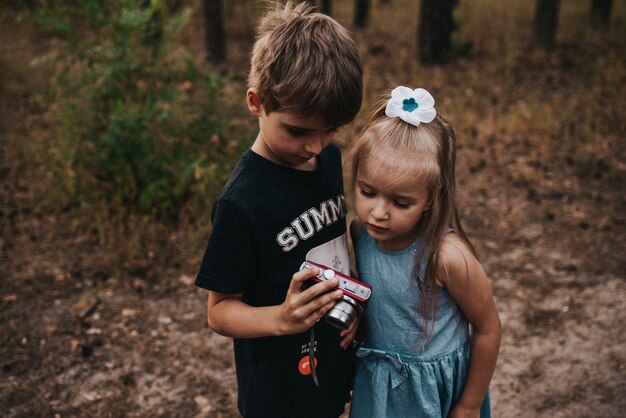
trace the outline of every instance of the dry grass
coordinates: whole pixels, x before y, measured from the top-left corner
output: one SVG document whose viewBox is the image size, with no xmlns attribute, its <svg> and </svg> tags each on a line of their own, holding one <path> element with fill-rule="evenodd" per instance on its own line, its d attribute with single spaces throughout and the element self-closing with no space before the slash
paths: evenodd
<svg viewBox="0 0 626 418">
<path fill-rule="evenodd" d="M 461 25 L 456 37 L 473 43 L 471 52 L 444 67 L 426 67 L 417 63 L 415 41 L 418 1 L 390 0 L 386 6 L 374 0 L 371 25 L 360 32 L 351 27 L 353 0 L 334 0 L 334 15 L 353 31 L 366 69 L 364 106 L 354 123 L 339 131 L 337 142 L 347 148 L 377 96 L 400 84 L 425 87 L 433 93 L 439 110 L 454 124 L 460 144 L 457 171 L 463 219 L 492 282 L 505 332 L 493 385 L 494 416 L 620 416 L 624 409 L 624 294 L 626 201 L 624 197 L 626 80 L 626 3 L 615 2 L 610 32 L 594 33 L 587 24 L 588 0 L 562 2 L 556 49 L 550 52 L 532 48 L 531 37 L 533 1 L 462 0 L 457 10 Z M 106 214 L 96 213 L 86 220 L 101 223 L 85 232 L 66 214 L 42 211 L 36 191 L 40 180 L 32 175 L 32 159 L 24 145 L 44 134 L 48 128 L 38 89 L 45 86 L 45 57 L 56 46 L 34 28 L 16 21 L 1 28 L 0 91 L 3 95 L 0 122 L 0 227 L 0 276 L 0 314 L 2 324 L 0 406 L 7 416 L 67 415 L 116 416 L 235 416 L 236 393 L 230 341 L 211 332 L 205 325 L 206 294 L 192 285 L 209 227 L 208 206 L 199 222 L 179 225 L 175 230 L 137 223 L 134 237 L 125 240 Z M 254 22 L 264 3 L 248 0 L 226 2 L 229 59 L 223 68 L 232 78 L 223 96 L 234 105 L 233 120 L 253 132 L 256 126 L 244 107 L 245 78 Z M 186 44 L 202 62 L 203 50 L 201 14 L 196 12 L 186 34 Z M 151 251 L 127 265 L 117 265 L 111 251 L 134 255 L 147 244 Z M 99 245 L 96 230 L 108 230 L 117 245 L 113 250 Z M 101 302 L 93 315 L 80 319 L 83 305 L 97 296 Z M 201 1 L 195 0 L 189 4 L 199 12 Z"/>
<path fill-rule="evenodd" d="M 492 219 L 494 224 L 514 229 L 528 223 L 533 216 L 539 221 L 555 220 L 563 225 L 586 223 L 592 228 L 602 228 L 608 224 L 623 225 L 623 203 L 619 190 L 623 189 L 626 157 L 623 139 L 626 134 L 624 84 L 626 76 L 626 60 L 621 52 L 626 45 L 626 5 L 615 3 L 610 31 L 602 33 L 591 30 L 587 19 L 589 1 L 573 1 L 562 3 L 556 47 L 552 52 L 534 48 L 531 35 L 534 2 L 489 0 L 461 2 L 457 10 L 460 27 L 454 39 L 471 42 L 472 48 L 469 54 L 444 67 L 420 65 L 416 59 L 416 28 L 419 2 L 395 0 L 386 5 L 374 1 L 370 25 L 364 30 L 356 30 L 351 26 L 353 1 L 335 1 L 333 15 L 352 31 L 361 52 L 365 70 L 365 98 L 362 110 L 353 123 L 339 132 L 337 142 L 347 147 L 366 119 L 368 110 L 381 95 L 398 85 L 421 86 L 431 91 L 436 99 L 438 110 L 454 124 L 460 144 L 457 174 L 461 184 L 460 196 L 468 223 L 476 225 L 475 234 L 481 235 L 482 218 Z M 231 31 L 239 34 L 229 45 L 237 79 L 245 80 L 245 57 L 251 41 L 237 25 L 251 25 L 251 20 L 229 22 Z M 544 206 L 536 212 L 520 213 L 516 208 L 501 204 L 489 211 L 484 203 L 497 196 L 503 198 L 502 193 L 520 194 Z M 580 221 L 591 211 L 567 207 L 572 201 L 577 205 L 601 203 L 590 221 Z"/>
<path fill-rule="evenodd" d="M 611 30 L 607 33 L 593 32 L 588 25 L 588 1 L 571 1 L 562 3 L 555 51 L 543 51 L 533 47 L 531 35 L 534 2 L 489 0 L 460 2 L 456 12 L 460 25 L 454 39 L 471 42 L 472 48 L 469 54 L 444 67 L 426 67 L 417 63 L 416 30 L 419 3 L 411 0 L 394 0 L 386 4 L 374 0 L 368 28 L 357 31 L 352 27 L 353 1 L 333 1 L 333 16 L 352 31 L 361 52 L 365 70 L 365 99 L 362 111 L 352 125 L 341 132 L 337 142 L 347 144 L 364 121 L 368 110 L 381 95 L 398 85 L 422 86 L 433 92 L 439 111 L 451 120 L 463 145 L 470 149 L 489 148 L 490 164 L 516 171 L 511 157 L 524 154 L 527 159 L 559 167 L 564 164 L 573 166 L 575 173 L 583 177 L 593 176 L 598 164 L 608 167 L 610 179 L 622 176 L 616 170 L 624 156 L 620 141 L 626 132 L 621 109 L 626 108 L 623 90 L 626 61 L 621 53 L 626 39 L 626 6 L 615 2 Z M 246 80 L 247 56 L 253 35 L 250 29 L 265 3 L 259 2 L 251 10 L 243 12 L 244 0 L 230 2 L 227 8 L 229 39 L 229 65 L 237 81 Z"/>
</svg>

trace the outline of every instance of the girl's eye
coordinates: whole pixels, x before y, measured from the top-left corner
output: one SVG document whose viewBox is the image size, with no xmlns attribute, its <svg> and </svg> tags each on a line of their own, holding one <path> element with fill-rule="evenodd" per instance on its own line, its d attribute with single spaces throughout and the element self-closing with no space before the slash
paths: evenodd
<svg viewBox="0 0 626 418">
<path fill-rule="evenodd" d="M 411 206 L 410 203 L 407 203 L 398 201 L 394 201 L 394 203 L 398 208 L 405 209 L 410 207 Z"/>
<path fill-rule="evenodd" d="M 364 189 L 361 188 L 360 191 L 361 194 L 366 197 L 372 197 L 376 194 L 374 192 Z"/>
</svg>

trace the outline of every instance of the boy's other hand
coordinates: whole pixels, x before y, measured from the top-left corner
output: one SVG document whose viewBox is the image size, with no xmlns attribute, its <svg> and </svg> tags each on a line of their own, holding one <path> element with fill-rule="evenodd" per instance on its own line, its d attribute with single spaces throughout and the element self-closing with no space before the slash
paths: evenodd
<svg viewBox="0 0 626 418">
<path fill-rule="evenodd" d="M 319 273 L 319 269 L 305 269 L 295 273 L 292 278 L 285 300 L 280 306 L 279 323 L 279 329 L 282 334 L 293 334 L 305 331 L 310 328 L 330 310 L 337 299 L 341 298 L 343 292 L 337 288 L 339 279 L 335 278 L 318 283 L 304 290 L 302 288 L 304 282 L 315 276 Z"/>
</svg>

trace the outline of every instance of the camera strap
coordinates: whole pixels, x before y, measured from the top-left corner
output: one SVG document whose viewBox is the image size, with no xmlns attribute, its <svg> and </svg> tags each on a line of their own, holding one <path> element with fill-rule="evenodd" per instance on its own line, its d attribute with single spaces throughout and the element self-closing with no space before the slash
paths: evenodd
<svg viewBox="0 0 626 418">
<path fill-rule="evenodd" d="M 315 362 L 315 323 L 310 329 L 309 352 L 309 363 L 312 377 L 316 386 L 319 387 L 318 377 L 317 376 Z"/>
</svg>

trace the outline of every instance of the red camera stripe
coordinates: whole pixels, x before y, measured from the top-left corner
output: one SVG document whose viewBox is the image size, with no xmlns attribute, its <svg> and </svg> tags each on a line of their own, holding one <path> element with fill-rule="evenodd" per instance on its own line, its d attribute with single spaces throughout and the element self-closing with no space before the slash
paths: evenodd
<svg viewBox="0 0 626 418">
<path fill-rule="evenodd" d="M 356 283 L 370 290 L 372 290 L 371 286 L 358 280 L 344 274 L 328 267 L 324 265 L 307 260 L 306 262 L 319 268 L 325 270 L 334 270 L 336 275 L 348 280 Z M 367 300 L 347 290 L 341 289 L 356 299 L 362 302 L 366 302 Z M 316 277 L 312 278 L 320 283 L 322 280 Z"/>
</svg>

